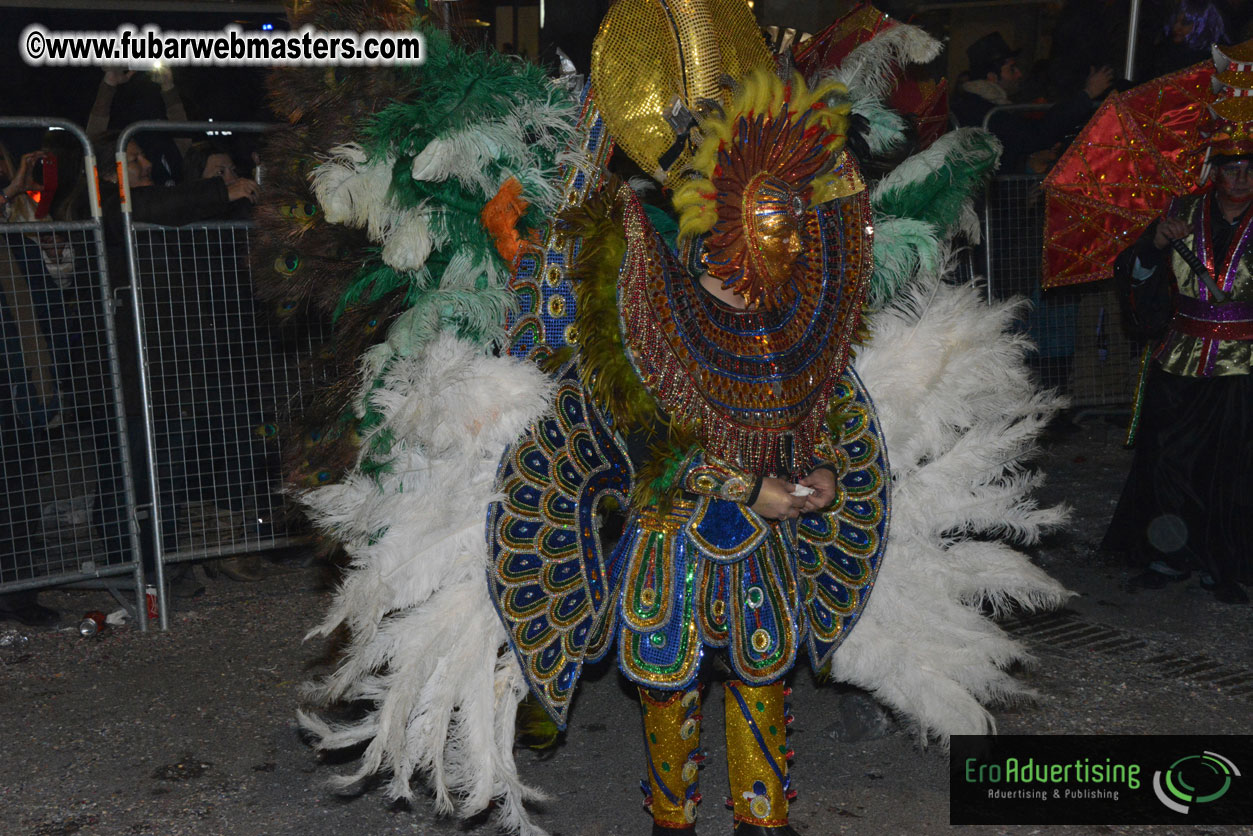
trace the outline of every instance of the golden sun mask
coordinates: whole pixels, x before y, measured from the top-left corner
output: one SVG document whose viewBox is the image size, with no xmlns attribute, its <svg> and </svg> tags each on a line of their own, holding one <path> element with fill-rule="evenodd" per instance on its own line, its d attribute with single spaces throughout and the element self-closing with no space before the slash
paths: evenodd
<svg viewBox="0 0 1253 836">
<path fill-rule="evenodd" d="M 732 286 L 751 306 L 763 296 L 770 297 L 790 279 L 793 268 L 804 249 L 804 215 L 807 208 L 807 201 L 782 179 L 767 172 L 760 172 L 751 178 L 742 195 L 741 216 L 744 220 L 748 258 L 743 275 Z"/>
</svg>

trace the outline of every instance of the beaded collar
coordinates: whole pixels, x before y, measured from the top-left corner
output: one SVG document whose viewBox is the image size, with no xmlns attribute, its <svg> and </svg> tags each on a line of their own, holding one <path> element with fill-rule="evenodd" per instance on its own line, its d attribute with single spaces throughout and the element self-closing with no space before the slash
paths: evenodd
<svg viewBox="0 0 1253 836">
<path fill-rule="evenodd" d="M 625 211 L 627 252 L 617 284 L 623 339 L 639 377 L 669 415 L 695 428 L 705 452 L 757 475 L 798 476 L 809 467 L 835 384 L 848 362 L 872 268 L 872 232 L 868 194 L 864 192 L 819 207 L 807 215 L 808 239 L 816 244 L 797 264 L 792 283 L 781 290 L 777 307 L 738 311 L 714 299 L 678 262 L 648 220 L 637 197 L 629 194 Z"/>
</svg>

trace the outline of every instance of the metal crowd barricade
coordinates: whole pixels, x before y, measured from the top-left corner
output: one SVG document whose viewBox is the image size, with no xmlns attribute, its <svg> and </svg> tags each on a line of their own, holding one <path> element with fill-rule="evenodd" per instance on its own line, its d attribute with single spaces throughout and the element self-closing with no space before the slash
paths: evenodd
<svg viewBox="0 0 1253 836">
<path fill-rule="evenodd" d="M 84 201 L 91 217 L 73 221 L 10 222 L 0 225 L 0 390 L 0 467 L 3 495 L 0 499 L 0 594 L 58 585 L 103 586 L 122 602 L 145 630 L 144 581 L 135 514 L 136 499 L 122 398 L 121 375 L 104 235 L 95 185 L 95 161 L 89 140 L 78 126 L 56 119 L 0 118 L 0 129 L 53 129 L 65 132 L 83 148 Z M 63 196 L 76 182 L 62 161 L 58 174 Z M 127 583 L 133 586 L 133 601 L 121 594 Z"/>
<path fill-rule="evenodd" d="M 1123 331 L 1120 305 L 1109 282 L 1046 290 L 1041 289 L 1044 206 L 1040 175 L 1010 175 L 993 178 L 987 189 L 984 211 L 984 264 L 988 280 L 989 300 L 1020 296 L 1031 300 L 1031 308 L 1025 312 L 1020 324 L 1036 345 L 1036 352 L 1029 360 L 1044 385 L 1057 388 L 1068 396 L 1077 417 L 1096 412 L 1118 412 L 1130 408 L 1139 366 L 1139 351 Z"/>
<path fill-rule="evenodd" d="M 159 579 L 161 626 L 167 628 L 165 567 L 177 562 L 258 552 L 303 542 L 301 535 L 290 527 L 299 515 L 283 513 L 276 427 L 302 396 L 301 360 L 309 348 L 294 349 L 278 338 L 255 306 L 249 262 L 249 221 L 215 221 L 172 227 L 134 221 L 131 201 L 125 202 L 124 223 L 142 368 L 143 423 L 147 440 L 146 481 L 153 523 L 150 531 Z M 131 124 L 118 139 L 119 166 L 125 171 L 125 147 L 130 140 L 146 132 L 262 132 L 267 126 L 251 123 L 175 123 L 162 121 Z"/>
<path fill-rule="evenodd" d="M 1021 296 L 1033 302 L 1022 318 L 1021 326 L 1036 344 L 1036 352 L 1029 360 L 1044 385 L 1057 388 L 1068 396 L 1077 418 L 1095 412 L 1121 412 L 1130 408 L 1139 367 L 1139 347 L 1128 338 L 1122 326 L 1121 308 L 1110 282 L 1046 290 L 1041 289 L 1044 218 L 1043 176 L 1026 174 L 1004 174 L 989 181 L 981 211 L 983 228 L 982 265 L 986 276 L 989 300 Z M 1039 109 L 1039 105 L 992 109 L 984 121 L 985 128 L 1004 111 Z"/>
</svg>

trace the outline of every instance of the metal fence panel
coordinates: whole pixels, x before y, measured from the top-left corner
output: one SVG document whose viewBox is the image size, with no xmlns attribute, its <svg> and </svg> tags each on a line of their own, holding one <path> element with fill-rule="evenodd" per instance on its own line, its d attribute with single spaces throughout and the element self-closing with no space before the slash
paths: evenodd
<svg viewBox="0 0 1253 836">
<path fill-rule="evenodd" d="M 1030 361 L 1044 385 L 1061 389 L 1078 411 L 1129 408 L 1138 369 L 1139 350 L 1123 332 L 1119 303 L 1108 281 L 1073 288 L 1041 289 L 1044 205 L 1041 177 L 1023 175 L 994 177 L 985 193 L 982 265 L 988 278 L 989 299 L 1002 299 L 1020 295 L 1033 303 L 1020 322 L 1037 347 Z"/>
<path fill-rule="evenodd" d="M 0 469 L 3 473 L 3 502 L 0 508 L 0 592 L 39 587 L 130 572 L 135 575 L 137 601 L 143 598 L 133 513 L 134 495 L 120 403 L 120 385 L 107 276 L 103 268 L 103 238 L 96 222 L 6 224 L 0 253 L 0 387 L 5 393 L 0 421 Z"/>
<path fill-rule="evenodd" d="M 94 189 L 86 188 L 89 218 L 71 221 L 10 222 L 0 226 L 0 594 L 70 583 L 99 583 L 114 592 L 145 629 L 144 582 L 135 515 L 135 495 L 121 392 L 121 372 L 100 211 Z M 82 147 L 85 182 L 95 182 L 95 160 L 84 132 L 68 121 L 42 118 L 0 117 L 0 129 L 59 131 Z M 120 597 L 118 583 L 133 583 L 133 603 Z M 62 176 L 61 188 L 70 189 L 73 181 L 68 170 Z"/>
<path fill-rule="evenodd" d="M 161 521 L 161 556 L 165 563 L 270 549 L 295 542 L 287 521 L 296 515 L 283 515 L 276 426 L 301 393 L 301 354 L 279 340 L 256 309 L 248 260 L 249 227 L 245 222 L 225 222 L 172 228 L 134 224 L 135 278 L 143 313 L 141 327 L 148 380 L 148 408 L 152 429 L 152 456 L 157 478 L 156 500 Z"/>
<path fill-rule="evenodd" d="M 134 221 L 131 199 L 122 202 L 135 342 L 141 360 L 131 403 L 139 403 L 145 452 L 142 482 L 153 522 L 148 538 L 154 555 L 162 628 L 169 627 L 164 567 L 167 563 L 259 551 L 302 542 L 299 513 L 284 513 L 277 428 L 303 399 L 305 361 L 321 333 L 311 324 L 299 346 L 279 336 L 256 308 L 249 264 L 249 223 L 222 221 L 168 227 Z M 149 132 L 219 136 L 263 132 L 268 126 L 256 123 L 182 123 L 157 121 L 133 123 L 119 135 L 115 150 L 124 198 L 132 196 L 125 150 L 130 140 Z"/>
</svg>

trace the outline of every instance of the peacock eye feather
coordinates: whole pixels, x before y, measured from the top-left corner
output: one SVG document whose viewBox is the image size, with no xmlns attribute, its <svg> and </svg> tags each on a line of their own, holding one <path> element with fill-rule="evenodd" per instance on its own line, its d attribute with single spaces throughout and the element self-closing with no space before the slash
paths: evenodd
<svg viewBox="0 0 1253 836">
<path fill-rule="evenodd" d="M 278 435 L 278 428 L 276 424 L 267 422 L 257 425 L 254 429 L 255 433 L 262 438 L 269 439 Z"/>
<path fill-rule="evenodd" d="M 287 275 L 292 275 L 300 268 L 300 255 L 294 251 L 286 251 L 276 259 L 274 265 L 276 270 Z"/>
<path fill-rule="evenodd" d="M 318 207 L 315 203 L 298 201 L 293 203 L 284 205 L 280 207 L 279 211 L 282 216 L 301 222 L 306 222 L 312 220 L 316 215 L 318 211 Z"/>
<path fill-rule="evenodd" d="M 348 76 L 346 69 L 340 66 L 329 66 L 323 74 L 323 81 L 328 89 L 335 90 L 341 87 L 344 83 Z"/>
</svg>

